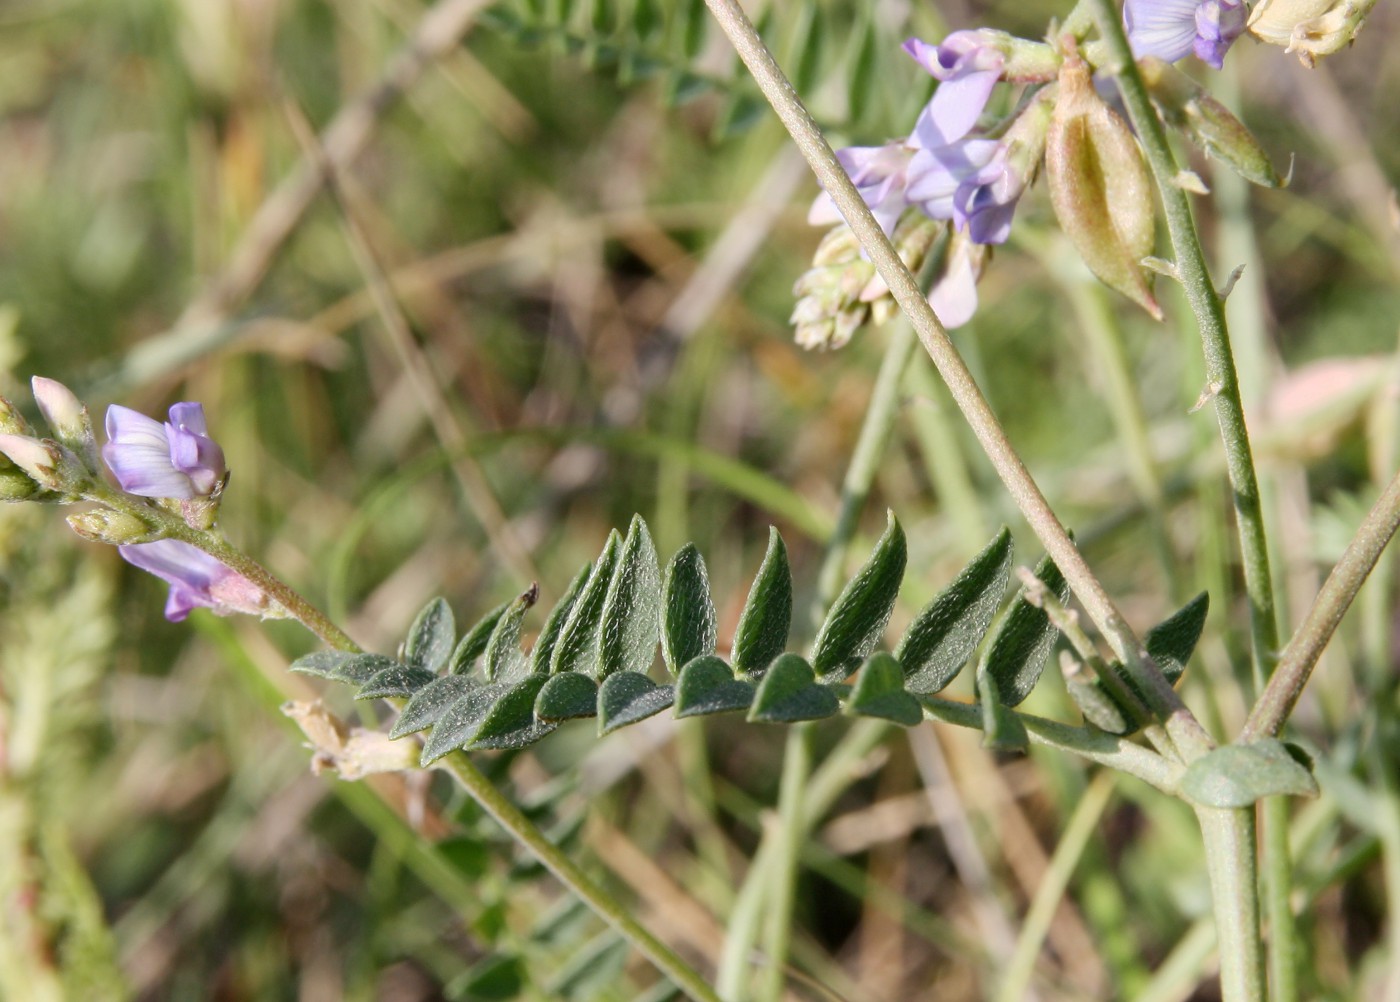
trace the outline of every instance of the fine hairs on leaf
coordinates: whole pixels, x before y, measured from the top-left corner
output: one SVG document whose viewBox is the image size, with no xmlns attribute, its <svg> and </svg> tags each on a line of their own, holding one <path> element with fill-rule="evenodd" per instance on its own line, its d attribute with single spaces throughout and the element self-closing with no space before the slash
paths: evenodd
<svg viewBox="0 0 1400 1002">
<path fill-rule="evenodd" d="M 907 560 L 907 549 L 904 531 L 891 511 L 887 516 L 887 527 L 867 563 L 847 584 L 831 607 L 813 645 L 812 667 L 826 684 L 847 679 L 872 651 L 882 636 L 892 614 Z"/>
<path fill-rule="evenodd" d="M 598 677 L 605 678 L 616 672 L 626 671 L 645 674 L 651 667 L 657 647 L 661 615 L 660 576 L 656 551 L 645 522 L 634 515 L 603 604 L 597 639 L 596 663 Z"/>
<path fill-rule="evenodd" d="M 510 603 L 505 613 L 501 616 L 491 634 L 485 652 L 484 674 L 487 681 L 513 682 L 518 680 L 526 668 L 526 658 L 520 648 L 520 639 L 524 618 L 538 599 L 538 587 L 533 583 L 528 589 Z"/>
<path fill-rule="evenodd" d="M 1028 600 L 1023 590 L 1017 597 L 999 625 L 979 667 L 977 679 L 980 686 L 988 680 L 998 688 L 998 704 L 1013 708 L 1027 697 L 1039 679 L 1058 634 L 1047 613 Z M 1069 593 L 1068 585 L 1052 560 L 1047 555 L 1035 569 L 1035 576 L 1062 602 L 1067 600 Z"/>
<path fill-rule="evenodd" d="M 674 675 L 679 673 L 682 667 L 696 658 L 714 653 L 717 640 L 717 617 L 711 594 L 705 562 L 692 542 L 678 551 L 667 566 L 663 591 L 662 652 L 668 670 Z"/>
<path fill-rule="evenodd" d="M 553 651 L 550 664 L 551 673 L 577 671 L 593 676 L 597 675 L 597 639 L 601 624 L 600 617 L 617 562 L 621 541 L 621 535 L 614 529 L 609 535 L 604 548 L 569 613 Z"/>
<path fill-rule="evenodd" d="M 791 621 L 793 597 L 791 572 L 785 544 L 775 528 L 771 528 L 767 551 L 752 585 L 738 623 L 732 645 L 732 658 L 736 670 L 752 677 L 766 670 L 770 664 L 786 647 Z"/>
<path fill-rule="evenodd" d="M 586 564 L 576 575 L 547 617 L 531 653 L 529 670 L 533 674 L 549 674 L 553 653 L 569 615 L 591 574 L 593 564 Z"/>
<path fill-rule="evenodd" d="M 430 601 L 420 612 L 410 628 L 404 651 L 405 661 L 409 666 L 435 674 L 446 664 L 452 652 L 455 639 L 455 623 L 452 611 L 445 599 L 439 597 Z"/>
</svg>

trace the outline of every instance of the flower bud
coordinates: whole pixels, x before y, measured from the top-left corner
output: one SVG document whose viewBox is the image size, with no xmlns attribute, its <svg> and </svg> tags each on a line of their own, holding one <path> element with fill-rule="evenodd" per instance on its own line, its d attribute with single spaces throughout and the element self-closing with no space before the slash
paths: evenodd
<svg viewBox="0 0 1400 1002">
<path fill-rule="evenodd" d="M 1283 182 L 1254 135 L 1222 104 L 1208 94 L 1187 76 L 1159 59 L 1147 57 L 1138 61 L 1141 73 L 1155 107 L 1168 124 L 1178 129 L 1206 153 L 1224 163 L 1246 180 L 1264 187 L 1279 187 Z"/>
<path fill-rule="evenodd" d="M 69 388 L 54 380 L 34 375 L 31 385 L 35 401 L 57 439 L 80 456 L 94 473 L 97 468 L 97 446 L 88 410 Z"/>
<path fill-rule="evenodd" d="M 1163 314 L 1150 289 L 1150 275 L 1140 263 L 1154 248 L 1155 203 L 1147 168 L 1129 127 L 1096 95 L 1087 66 L 1078 58 L 1067 60 L 1060 73 L 1060 92 L 1051 121 L 1046 150 L 1046 170 L 1052 204 L 1060 224 L 1086 264 L 1101 281 L 1135 301 L 1157 320 Z"/>
<path fill-rule="evenodd" d="M 0 502 L 17 502 L 35 500 L 42 500 L 43 489 L 21 470 L 0 456 Z"/>
<path fill-rule="evenodd" d="M 0 397 L 0 434 L 7 434 L 27 436 L 33 436 L 33 429 L 14 406 L 5 397 Z"/>
<path fill-rule="evenodd" d="M 62 451 L 56 443 L 16 434 L 0 434 L 0 451 L 36 483 L 51 490 L 62 491 L 66 486 L 60 470 L 64 464 Z"/>
<path fill-rule="evenodd" d="M 98 509 L 68 516 L 67 521 L 75 533 L 88 540 L 111 545 L 122 545 L 152 542 L 165 536 L 160 530 L 132 514 L 108 509 Z"/>
<path fill-rule="evenodd" d="M 1304 65 L 1311 67 L 1317 57 L 1332 54 L 1350 45 L 1357 35 L 1376 0 L 1261 0 L 1255 5 L 1248 22 L 1247 30 L 1265 43 L 1284 46 L 1287 52 L 1297 53 Z"/>
</svg>

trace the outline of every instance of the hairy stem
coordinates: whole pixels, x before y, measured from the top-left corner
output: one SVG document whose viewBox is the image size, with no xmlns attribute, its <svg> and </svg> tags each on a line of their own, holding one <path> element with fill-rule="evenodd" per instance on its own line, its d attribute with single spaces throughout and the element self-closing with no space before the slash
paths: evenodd
<svg viewBox="0 0 1400 1002">
<path fill-rule="evenodd" d="M 707 5 L 851 228 L 915 330 L 980 443 L 1022 513 L 1117 656 L 1138 681 L 1155 716 L 1165 723 L 1185 755 L 1197 756 L 1213 747 L 1213 741 L 1171 688 L 1071 540 L 1013 447 L 920 287 L 865 204 L 831 148 L 736 0 L 706 0 Z"/>
<path fill-rule="evenodd" d="M 1197 814 L 1205 845 L 1215 913 L 1220 963 L 1220 983 L 1223 1002 L 1265 1002 L 1263 951 L 1259 935 L 1259 907 L 1257 889 L 1256 823 L 1254 808 L 1226 810 L 1199 808 Z"/>
</svg>

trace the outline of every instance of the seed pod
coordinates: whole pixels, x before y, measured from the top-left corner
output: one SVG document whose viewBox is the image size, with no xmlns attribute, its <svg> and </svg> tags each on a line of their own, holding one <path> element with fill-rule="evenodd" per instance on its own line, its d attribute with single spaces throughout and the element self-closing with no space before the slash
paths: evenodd
<svg viewBox="0 0 1400 1002">
<path fill-rule="evenodd" d="M 1046 151 L 1047 178 L 1052 204 L 1062 227 L 1091 271 L 1104 283 L 1134 300 L 1156 319 L 1162 319 L 1162 311 L 1151 292 L 1150 275 L 1140 262 L 1153 251 L 1155 206 L 1148 170 L 1129 127 L 1095 93 L 1087 67 L 1080 59 L 1070 59 L 1061 68 L 1059 97 L 1052 117 Z"/>
<path fill-rule="evenodd" d="M 1166 123 L 1178 129 L 1207 154 L 1223 162 L 1243 178 L 1263 187 L 1280 187 L 1283 182 L 1259 142 L 1237 117 L 1184 74 L 1156 57 L 1139 59 L 1139 66 L 1154 105 Z"/>
</svg>

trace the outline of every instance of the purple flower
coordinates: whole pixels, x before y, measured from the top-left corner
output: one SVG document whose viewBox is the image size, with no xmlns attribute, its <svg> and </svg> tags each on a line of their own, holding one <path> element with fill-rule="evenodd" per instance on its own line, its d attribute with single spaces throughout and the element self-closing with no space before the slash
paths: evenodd
<svg viewBox="0 0 1400 1002">
<path fill-rule="evenodd" d="M 960 139 L 972 130 L 985 107 L 992 91 L 1001 76 L 1005 63 L 1005 54 L 992 43 L 991 36 L 978 31 L 957 31 L 935 46 L 913 37 L 903 44 L 904 51 L 941 82 L 920 120 L 923 130 L 920 141 L 929 148 L 945 146 Z"/>
<path fill-rule="evenodd" d="M 208 435 L 202 406 L 196 402 L 176 403 L 169 411 L 170 421 L 163 424 L 133 410 L 116 405 L 109 406 L 106 418 L 106 430 L 109 441 L 102 449 L 103 458 L 124 491 L 138 496 L 187 500 L 210 496 L 220 484 L 226 472 L 222 450 Z"/>
<path fill-rule="evenodd" d="M 1124 7 L 1124 21 L 1132 51 L 1136 57 L 1154 56 L 1168 62 L 1175 62 L 1193 53 L 1204 62 L 1216 69 L 1222 68 L 1224 54 L 1245 29 L 1249 11 L 1242 0 L 1127 0 Z"/>
<path fill-rule="evenodd" d="M 879 147 L 850 147 L 838 151 L 836 156 L 851 178 L 861 196 L 887 235 L 892 235 L 895 225 L 909 203 L 906 198 L 907 173 L 914 148 L 903 142 L 893 142 Z M 829 195 L 824 192 L 814 201 L 807 220 L 813 225 L 833 225 L 843 220 Z"/>
<path fill-rule="evenodd" d="M 954 196 L 954 220 L 957 228 L 966 230 L 972 242 L 979 244 L 1002 244 L 1008 239 L 1017 201 L 1026 188 L 1026 177 L 1011 165 L 1003 146 L 986 166 L 961 185 Z"/>
<path fill-rule="evenodd" d="M 956 329 L 970 321 L 978 306 L 977 283 L 987 260 L 988 250 L 959 236 L 955 236 L 948 250 L 942 273 L 929 292 L 928 300 L 940 322 L 948 329 Z"/>
<path fill-rule="evenodd" d="M 257 586 L 216 559 L 188 543 L 166 538 L 155 542 L 118 546 L 120 555 L 129 563 L 162 579 L 171 586 L 165 610 L 165 617 L 172 622 L 183 621 L 192 609 L 205 606 L 221 616 L 236 613 L 263 614 L 267 608 L 267 598 Z"/>
</svg>

